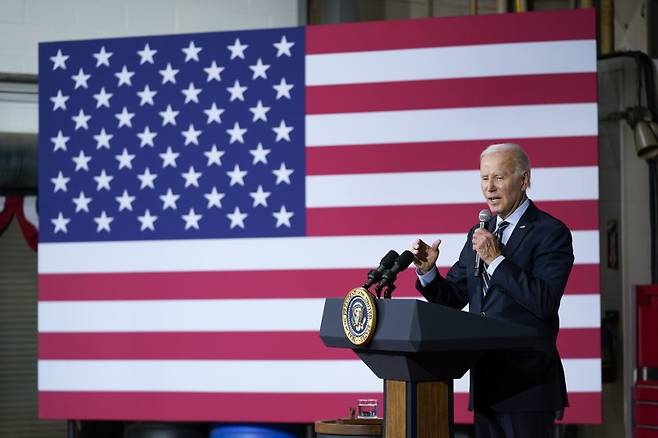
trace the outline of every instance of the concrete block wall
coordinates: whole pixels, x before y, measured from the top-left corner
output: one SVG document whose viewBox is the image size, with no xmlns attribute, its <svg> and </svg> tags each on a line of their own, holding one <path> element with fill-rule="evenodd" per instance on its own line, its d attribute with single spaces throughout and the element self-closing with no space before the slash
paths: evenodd
<svg viewBox="0 0 658 438">
<path fill-rule="evenodd" d="M 0 74 L 38 74 L 37 67 L 38 43 L 44 41 L 82 39 L 214 31 L 293 26 L 298 25 L 304 18 L 299 16 L 299 0 L 0 0 Z"/>
</svg>

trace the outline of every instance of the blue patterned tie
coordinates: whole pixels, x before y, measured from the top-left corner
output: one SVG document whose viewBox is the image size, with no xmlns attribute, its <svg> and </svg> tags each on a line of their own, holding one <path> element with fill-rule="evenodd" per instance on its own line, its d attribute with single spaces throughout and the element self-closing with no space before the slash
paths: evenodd
<svg viewBox="0 0 658 438">
<path fill-rule="evenodd" d="M 498 227 L 494 233 L 494 235 L 498 241 L 500 248 L 504 250 L 504 245 L 502 242 L 502 236 L 504 231 L 506 227 L 510 225 L 507 221 L 502 221 L 498 226 Z M 482 284 L 483 282 L 482 289 L 483 294 L 485 297 L 488 291 L 491 278 L 486 269 L 482 269 Z"/>
</svg>

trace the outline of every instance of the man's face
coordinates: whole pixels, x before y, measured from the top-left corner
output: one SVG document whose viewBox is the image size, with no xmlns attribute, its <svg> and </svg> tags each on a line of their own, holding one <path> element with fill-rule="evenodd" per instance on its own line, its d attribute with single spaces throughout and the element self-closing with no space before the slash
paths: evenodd
<svg viewBox="0 0 658 438">
<path fill-rule="evenodd" d="M 510 214 L 523 202 L 525 191 L 528 186 L 529 176 L 527 171 L 521 177 L 516 173 L 514 157 L 511 151 L 489 153 L 483 157 L 480 164 L 481 184 L 481 189 L 490 210 L 495 214 L 505 219 Z"/>
</svg>

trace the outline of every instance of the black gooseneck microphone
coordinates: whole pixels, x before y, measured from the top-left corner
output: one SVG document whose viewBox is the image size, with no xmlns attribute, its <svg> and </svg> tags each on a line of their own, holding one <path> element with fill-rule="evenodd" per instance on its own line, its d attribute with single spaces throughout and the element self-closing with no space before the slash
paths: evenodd
<svg viewBox="0 0 658 438">
<path fill-rule="evenodd" d="M 414 255 L 409 250 L 405 250 L 397 259 L 392 267 L 383 273 L 381 279 L 377 285 L 376 290 L 379 298 L 382 288 L 387 287 L 387 289 L 384 298 L 390 298 L 392 293 L 395 288 L 394 282 L 395 282 L 398 273 L 406 269 L 414 260 Z"/>
<path fill-rule="evenodd" d="M 366 290 L 373 284 L 379 281 L 385 271 L 393 267 L 394 263 L 398 259 L 399 255 L 396 251 L 391 250 L 381 259 L 380 264 L 377 268 L 369 271 L 368 273 L 367 280 L 363 286 Z"/>
<path fill-rule="evenodd" d="M 492 218 L 490 211 L 486 209 L 480 211 L 478 218 L 479 222 L 479 229 L 483 229 L 487 222 Z M 475 254 L 475 258 L 474 275 L 476 277 L 480 276 L 481 272 L 481 259 L 480 255 L 476 250 Z"/>
</svg>

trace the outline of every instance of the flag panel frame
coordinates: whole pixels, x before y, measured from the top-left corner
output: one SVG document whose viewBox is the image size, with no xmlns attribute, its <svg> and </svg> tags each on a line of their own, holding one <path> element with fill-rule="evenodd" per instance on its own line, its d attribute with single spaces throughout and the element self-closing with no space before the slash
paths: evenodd
<svg viewBox="0 0 658 438">
<path fill-rule="evenodd" d="M 577 261 L 560 310 L 564 328 L 557 342 L 566 364 L 571 407 L 566 410 L 565 422 L 594 423 L 601 422 L 600 349 L 599 289 L 598 178 L 595 71 L 596 67 L 593 11 L 574 11 L 442 19 L 443 32 L 436 32 L 436 19 L 306 27 L 307 113 L 304 126 L 296 129 L 306 140 L 305 178 L 309 209 L 305 218 L 309 243 L 295 246 L 296 238 L 223 239 L 200 250 L 194 241 L 150 242 L 146 255 L 154 260 L 100 265 L 93 259 L 143 251 L 127 242 L 103 244 L 40 243 L 39 296 L 41 308 L 69 308 L 113 302 L 135 309 L 145 303 L 152 310 L 165 303 L 177 305 L 177 300 L 227 306 L 238 301 L 260 301 L 261 308 L 310 302 L 319 313 L 319 296 L 341 296 L 343 289 L 359 284 L 367 271 L 389 247 L 404 249 L 418 236 L 431 241 L 438 235 L 447 237 L 440 268 L 443 274 L 463 245 L 464 234 L 470 223 L 468 209 L 479 210 L 480 194 L 473 189 L 465 202 L 438 196 L 404 202 L 410 193 L 400 190 L 394 202 L 361 205 L 366 197 L 350 186 L 350 175 L 361 174 L 373 186 L 383 174 L 394 173 L 408 183 L 415 173 L 461 172 L 460 189 L 475 181 L 479 149 L 490 142 L 515 141 L 529 145 L 537 190 L 530 195 L 542 205 L 552 206 L 573 230 Z M 204 342 L 255 342 L 258 336 L 281 342 L 316 338 L 317 322 L 305 319 L 291 332 L 291 321 L 258 333 L 257 327 L 229 325 L 225 331 L 182 332 L 175 324 L 160 332 L 117 332 L 115 324 L 107 333 L 89 331 L 57 332 L 40 323 L 40 364 L 94 362 L 148 359 L 145 367 L 187 360 L 192 369 L 210 361 L 235 360 L 252 365 L 274 359 L 282 371 L 286 360 L 298 368 L 306 360 L 326 361 L 328 371 L 337 363 L 363 364 L 349 359 L 349 352 L 324 354 L 317 338 L 304 353 L 279 351 L 250 356 L 241 348 L 204 352 Z M 40 418 L 94 418 L 213 421 L 254 420 L 244 415 L 253 405 L 262 406 L 263 421 L 306 422 L 326 415 L 311 408 L 319 396 L 339 416 L 364 393 L 316 393 L 300 394 L 276 392 L 221 392 L 231 382 L 224 382 L 213 392 L 190 392 L 184 385 L 175 392 L 94 392 L 93 385 L 80 392 L 67 385 L 64 392 L 39 390 Z M 417 90 L 448 90 L 461 82 L 476 87 L 497 80 L 502 84 L 565 84 L 578 93 L 532 93 L 532 86 L 512 99 L 493 95 L 474 103 L 470 97 L 450 96 L 435 105 Z M 413 58 L 450 54 L 464 52 L 449 72 L 432 63 L 402 73 L 395 67 L 359 79 L 343 61 L 391 63 L 391 55 Z M 477 61 L 473 54 L 491 53 L 510 54 L 517 50 L 544 51 L 558 61 L 550 65 L 538 63 L 499 63 L 504 69 L 495 71 L 490 63 Z M 289 261 L 294 253 L 311 254 L 315 246 L 337 253 L 348 241 L 368 250 L 359 257 L 347 253 L 338 258 L 320 255 L 321 263 L 301 266 Z M 405 209 L 429 219 L 393 228 L 368 226 L 384 215 L 404 224 Z M 455 416 L 458 422 L 472 422 L 472 416 L 466 412 L 466 387 L 463 379 L 457 383 Z M 245 265 L 203 260 L 217 253 L 226 253 L 228 243 L 236 244 L 237 257 L 253 262 Z M 396 122 L 417 118 L 427 124 L 443 122 L 443 131 L 415 124 L 415 134 L 395 133 Z M 419 297 L 412 287 L 414 273 L 408 269 L 398 280 L 409 283 L 396 292 L 403 298 Z M 454 128 L 465 119 L 465 110 L 489 121 L 467 131 Z M 585 174 L 586 185 L 574 179 L 555 190 L 549 182 L 570 172 Z M 329 228 L 341 215 L 363 215 L 361 224 Z M 453 209 L 460 212 L 448 223 L 431 224 L 430 216 Z M 499 129 L 496 125 L 512 115 L 523 117 L 522 126 Z M 351 85 L 330 85 L 345 82 L 342 75 L 327 79 L 326 72 L 337 71 L 351 75 Z M 563 121 L 557 131 L 541 118 L 557 114 Z M 371 103 L 374 95 L 398 92 L 397 98 Z M 330 176 L 338 174 L 348 182 L 341 191 Z M 366 127 L 384 123 L 386 136 Z M 49 135 L 39 136 L 44 147 L 54 148 Z M 44 97 L 45 105 L 40 105 L 41 123 L 51 102 Z M 249 255 L 264 249 L 273 261 Z M 133 349 L 122 349 L 126 336 L 133 336 Z M 41 57 L 45 73 L 56 61 Z M 184 39 L 209 38 L 212 34 L 184 35 Z M 76 256 L 82 269 L 65 267 Z M 335 64 L 319 72 L 316 66 L 329 60 Z M 564 62 L 564 53 L 587 54 Z M 186 255 L 163 255 L 166 250 L 187 251 Z M 225 406 L 220 414 L 202 403 Z M 272 288 L 273 283 L 288 282 L 290 289 Z M 224 33 L 227 38 L 259 31 Z M 172 348 L 171 343 L 183 341 L 187 349 Z M 52 190 L 52 183 L 42 178 L 39 184 Z M 352 125 L 357 136 L 342 135 Z M 319 193 L 312 185 L 327 180 Z M 446 150 L 455 152 L 446 160 L 440 160 Z M 372 398 L 382 398 L 375 384 Z M 541 176 L 558 168 L 552 179 Z M 579 307 L 592 310 L 586 319 Z M 466 25 L 470 32 L 451 32 Z M 378 160 L 387 153 L 397 159 Z M 239 322 L 242 306 L 232 320 Z M 315 383 L 309 381 L 304 390 L 311 390 Z M 489 25 L 500 32 L 483 31 Z M 111 343 L 94 349 L 105 339 Z M 132 39 L 119 39 L 122 46 Z M 286 250 L 276 250 L 285 241 Z M 56 47 L 54 42 L 39 47 Z M 287 409 L 302 404 L 304 409 Z M 50 310 L 39 313 L 47 318 Z"/>
</svg>

